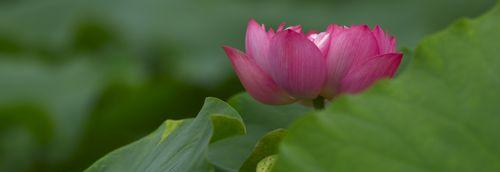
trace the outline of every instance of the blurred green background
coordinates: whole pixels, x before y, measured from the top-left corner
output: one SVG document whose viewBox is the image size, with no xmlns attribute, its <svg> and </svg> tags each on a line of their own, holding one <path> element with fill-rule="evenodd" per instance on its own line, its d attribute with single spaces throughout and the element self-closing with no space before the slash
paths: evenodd
<svg viewBox="0 0 500 172">
<path fill-rule="evenodd" d="M 245 30 L 248 19 L 252 17 L 258 21 L 274 27 L 283 21 L 293 24 L 302 24 L 305 29 L 323 30 L 329 23 L 349 25 L 365 23 L 370 25 L 379 24 L 398 39 L 398 47 L 413 48 L 422 37 L 443 28 L 457 18 L 477 16 L 492 6 L 494 0 L 337 0 L 296 0 L 290 1 L 246 0 L 242 1 L 228 0 L 144 0 L 140 1 L 126 0 L 119 1 L 101 0 L 1 0 L 0 5 L 0 171 L 80 171 L 108 152 L 137 139 L 152 131 L 166 119 L 191 117 L 197 112 L 205 97 L 210 96 L 226 99 L 232 95 L 243 90 L 220 46 L 229 45 L 243 49 Z"/>
</svg>

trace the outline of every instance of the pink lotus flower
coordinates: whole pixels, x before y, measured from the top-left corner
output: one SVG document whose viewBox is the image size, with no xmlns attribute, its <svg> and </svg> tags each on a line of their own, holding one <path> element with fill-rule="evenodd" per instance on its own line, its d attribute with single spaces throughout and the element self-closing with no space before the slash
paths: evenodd
<svg viewBox="0 0 500 172">
<path fill-rule="evenodd" d="M 349 27 L 332 24 L 323 32 L 310 32 L 306 34 L 302 33 L 301 25 L 285 28 L 283 22 L 274 33 L 272 28 L 266 32 L 264 25 L 259 25 L 255 20 L 251 19 L 248 24 L 246 35 L 246 54 L 230 46 L 224 46 L 225 51 L 231 61 L 232 65 L 244 87 L 250 95 L 259 101 L 266 104 L 288 104 L 299 100 L 304 101 L 312 100 L 320 96 L 331 99 L 342 93 L 357 93 L 367 88 L 379 79 L 393 77 L 402 59 L 402 54 L 395 50 L 396 39 L 386 34 L 378 25 L 372 31 L 367 25 L 353 26 Z"/>
</svg>

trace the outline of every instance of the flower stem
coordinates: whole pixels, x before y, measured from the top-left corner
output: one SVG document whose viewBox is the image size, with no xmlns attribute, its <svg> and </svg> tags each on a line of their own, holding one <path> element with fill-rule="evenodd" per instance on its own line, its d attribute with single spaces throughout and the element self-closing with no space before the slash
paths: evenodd
<svg viewBox="0 0 500 172">
<path fill-rule="evenodd" d="M 313 100 L 313 105 L 316 110 L 323 110 L 325 106 L 325 100 L 322 96 L 318 96 L 317 98 Z"/>
</svg>

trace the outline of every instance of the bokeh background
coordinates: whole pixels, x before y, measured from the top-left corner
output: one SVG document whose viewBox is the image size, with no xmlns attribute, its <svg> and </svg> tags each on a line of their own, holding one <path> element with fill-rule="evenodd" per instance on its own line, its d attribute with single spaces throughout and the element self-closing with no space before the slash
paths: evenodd
<svg viewBox="0 0 500 172">
<path fill-rule="evenodd" d="M 155 129 L 165 120 L 191 117 L 196 114 L 205 97 L 212 96 L 225 99 L 243 90 L 220 46 L 229 45 L 243 49 L 246 24 L 250 17 L 275 28 L 282 21 L 292 24 L 302 24 L 305 29 L 323 30 L 329 23 L 349 25 L 366 23 L 370 25 L 379 24 L 398 38 L 398 48 L 407 49 L 409 60 L 411 51 L 421 38 L 443 28 L 456 19 L 477 16 L 495 4 L 494 0 L 296 0 L 289 1 L 251 0 L 238 1 L 234 0 L 124 0 L 120 1 L 100 0 L 1 0 L 0 5 L 0 171 L 80 171 L 110 151 L 142 137 Z"/>
</svg>

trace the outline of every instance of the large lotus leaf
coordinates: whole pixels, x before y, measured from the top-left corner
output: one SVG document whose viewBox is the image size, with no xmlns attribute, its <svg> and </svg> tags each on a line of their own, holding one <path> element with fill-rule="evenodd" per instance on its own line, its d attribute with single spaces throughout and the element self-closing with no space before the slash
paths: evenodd
<svg viewBox="0 0 500 172">
<path fill-rule="evenodd" d="M 99 160 L 85 171 L 93 172 L 100 171 L 115 171 L 119 172 L 132 171 L 214 171 L 212 165 L 208 163 L 207 159 L 208 145 L 212 142 L 216 142 L 222 139 L 236 135 L 245 134 L 246 130 L 241 118 L 235 110 L 223 101 L 215 98 L 207 98 L 202 108 L 195 119 L 174 120 L 168 120 L 155 131 L 149 135 L 131 144 L 114 151 Z"/>
<path fill-rule="evenodd" d="M 234 96 L 227 102 L 240 113 L 247 128 L 247 134 L 226 139 L 210 145 L 209 154 L 209 161 L 216 166 L 219 171 L 239 171 L 244 165 L 245 161 L 250 161 L 243 167 L 247 170 L 256 168 L 254 161 L 259 161 L 262 157 L 257 154 L 265 154 L 268 152 L 274 152 L 274 146 L 278 146 L 280 139 L 267 139 L 266 135 L 270 135 L 272 137 L 270 138 L 277 137 L 281 138 L 284 132 L 281 128 L 287 128 L 289 124 L 299 117 L 304 115 L 312 111 L 312 108 L 308 108 L 298 104 L 276 106 L 266 105 L 256 101 L 246 93 L 242 93 Z"/>
<path fill-rule="evenodd" d="M 445 30 L 424 39 L 416 49 L 413 63 L 397 79 L 380 83 L 368 92 L 357 96 L 344 96 L 335 101 L 327 110 L 302 118 L 293 124 L 280 149 L 278 160 L 274 170 L 278 172 L 295 172 L 312 171 L 316 172 L 399 171 L 411 172 L 424 171 L 500 171 L 500 76 L 500 49 L 499 45 L 500 35 L 500 5 L 496 5 L 493 10 L 474 20 L 464 19 L 458 21 Z"/>
</svg>

